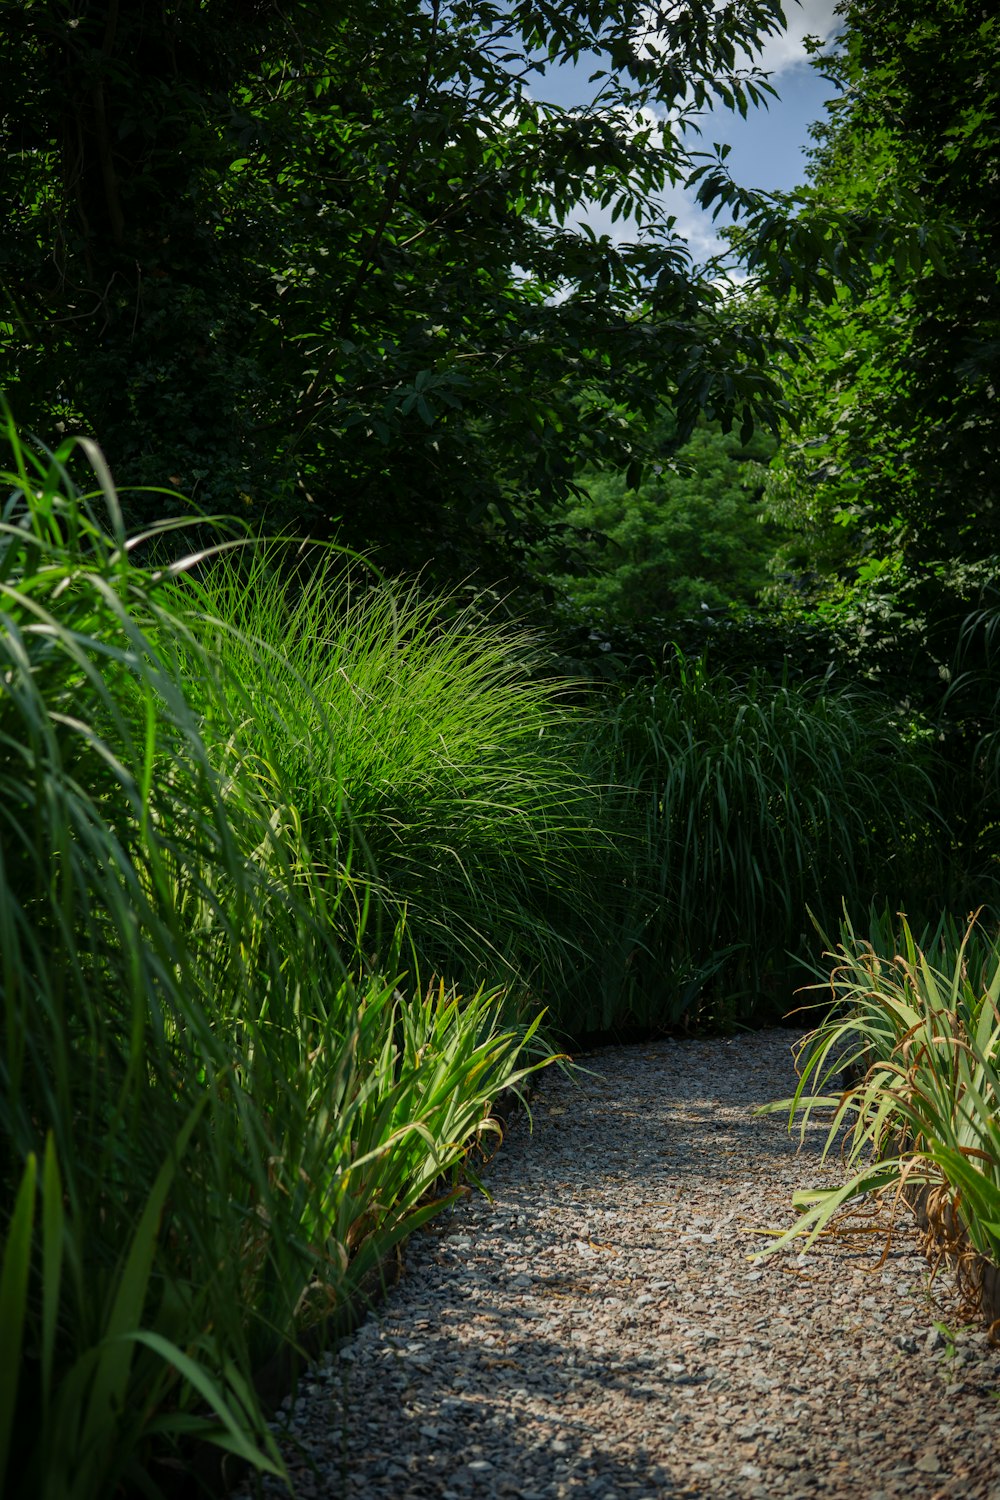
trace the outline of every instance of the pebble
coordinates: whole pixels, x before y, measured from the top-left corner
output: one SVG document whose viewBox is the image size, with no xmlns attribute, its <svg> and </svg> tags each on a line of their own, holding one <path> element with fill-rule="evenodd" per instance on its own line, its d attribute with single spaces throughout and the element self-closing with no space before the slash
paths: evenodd
<svg viewBox="0 0 1000 1500">
<path fill-rule="evenodd" d="M 321 1500 L 471 1500 L 482 1493 L 522 1500 L 715 1500 L 834 1500 L 850 1494 L 869 1500 L 1000 1500 L 1000 1355 L 979 1330 L 959 1327 L 953 1290 L 943 1274 L 932 1282 L 912 1228 L 901 1222 L 890 1236 L 870 1208 L 809 1249 L 751 1260 L 770 1241 L 763 1231 L 792 1222 L 791 1192 L 843 1180 L 836 1155 L 821 1164 L 822 1125 L 811 1125 L 801 1146 L 782 1115 L 757 1116 L 754 1109 L 793 1092 L 792 1031 L 778 1030 L 726 1039 L 669 1040 L 590 1055 L 575 1075 L 550 1069 L 532 1099 L 533 1131 L 519 1114 L 483 1179 L 490 1195 L 473 1194 L 408 1242 L 404 1277 L 349 1343 L 316 1365 L 276 1422 L 276 1436 L 298 1493 Z M 258 1491 L 267 1498 L 288 1493 L 278 1481 L 265 1476 Z"/>
</svg>

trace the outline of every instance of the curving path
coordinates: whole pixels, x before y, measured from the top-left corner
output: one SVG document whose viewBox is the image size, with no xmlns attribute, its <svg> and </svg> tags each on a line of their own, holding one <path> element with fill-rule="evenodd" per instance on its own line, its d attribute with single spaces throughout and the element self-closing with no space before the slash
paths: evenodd
<svg viewBox="0 0 1000 1500">
<path fill-rule="evenodd" d="M 886 1237 L 869 1223 L 802 1258 L 791 1253 L 754 1266 L 746 1254 L 766 1242 L 755 1229 L 790 1221 L 791 1190 L 839 1175 L 817 1165 L 818 1131 L 797 1155 L 783 1116 L 754 1117 L 753 1107 L 792 1092 L 791 1031 L 774 1031 L 724 1040 L 665 1042 L 596 1054 L 574 1081 L 550 1069 L 533 1101 L 534 1131 L 519 1116 L 486 1176 L 493 1201 L 474 1194 L 407 1247 L 404 1279 L 353 1339 L 308 1376 L 287 1419 L 283 1442 L 300 1500 L 515 1497 L 519 1500 L 638 1500 L 642 1497 L 777 1500 L 849 1495 L 854 1500 L 1000 1500 L 1000 1354 L 978 1329 L 952 1333 L 957 1313 L 945 1281 L 928 1291 L 927 1267 L 908 1228 L 897 1235 L 880 1265 Z"/>
</svg>

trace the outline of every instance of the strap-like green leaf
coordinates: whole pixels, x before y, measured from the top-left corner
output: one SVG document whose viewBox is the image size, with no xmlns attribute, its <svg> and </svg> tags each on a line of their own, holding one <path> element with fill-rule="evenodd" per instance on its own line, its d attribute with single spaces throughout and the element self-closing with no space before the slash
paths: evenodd
<svg viewBox="0 0 1000 1500">
<path fill-rule="evenodd" d="M 174 1149 L 161 1167 L 147 1200 L 118 1277 L 117 1290 L 108 1317 L 80 1439 L 82 1453 L 91 1451 L 113 1432 L 113 1425 L 124 1405 L 134 1349 L 128 1338 L 139 1330 L 155 1252 L 161 1214 L 180 1159 L 207 1101 L 206 1094 L 191 1112 L 180 1132 Z"/>
<path fill-rule="evenodd" d="M 0 1486 L 6 1481 L 10 1439 L 19 1383 L 34 1218 L 37 1162 L 34 1153 L 28 1155 L 9 1226 L 0 1271 L 0 1430 Z"/>
<path fill-rule="evenodd" d="M 199 1435 L 204 1439 L 238 1455 L 259 1470 L 283 1477 L 286 1470 L 277 1455 L 269 1457 L 247 1430 L 245 1422 L 241 1423 L 223 1389 L 204 1368 L 171 1341 L 151 1330 L 138 1330 L 125 1336 L 125 1340 L 143 1344 L 175 1368 L 184 1379 L 203 1399 L 222 1424 L 223 1431 L 219 1434 L 206 1422 Z"/>
<path fill-rule="evenodd" d="M 63 1190 L 52 1132 L 46 1138 L 42 1185 L 42 1395 L 44 1408 L 47 1414 L 51 1401 L 54 1353 L 60 1299 L 64 1230 Z"/>
</svg>

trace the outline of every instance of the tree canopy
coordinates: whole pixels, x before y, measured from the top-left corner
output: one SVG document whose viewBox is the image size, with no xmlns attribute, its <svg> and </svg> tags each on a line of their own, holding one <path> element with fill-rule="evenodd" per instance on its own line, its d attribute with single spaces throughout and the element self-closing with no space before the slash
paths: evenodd
<svg viewBox="0 0 1000 1500">
<path fill-rule="evenodd" d="M 1000 24 L 992 6 L 973 0 L 844 0 L 844 45 L 825 64 L 844 85 L 829 122 L 817 129 L 806 209 L 865 215 L 891 201 L 912 228 L 877 257 L 862 298 L 838 290 L 826 303 L 791 301 L 778 320 L 807 356 L 784 370 L 781 382 L 799 423 L 798 437 L 786 437 L 769 477 L 767 503 L 772 517 L 796 533 L 781 549 L 778 588 L 791 618 L 815 617 L 834 624 L 857 671 L 881 681 L 903 714 L 925 714 L 949 771 L 938 775 L 941 805 L 960 864 L 987 882 L 997 871 L 1000 672 L 1000 508 L 996 487 L 1000 429 L 996 395 L 1000 329 L 1000 209 L 996 189 L 1000 168 Z"/>
<path fill-rule="evenodd" d="M 905 193 L 920 233 L 877 266 L 863 301 L 840 294 L 827 306 L 794 313 L 812 357 L 786 372 L 786 390 L 803 423 L 799 444 L 787 444 L 770 490 L 773 510 L 803 533 L 789 571 L 809 573 L 824 588 L 860 585 L 877 594 L 889 591 L 912 617 L 951 612 L 954 624 L 991 571 L 1000 543 L 996 482 L 1000 429 L 994 389 L 1000 340 L 1000 210 L 995 189 L 1000 163 L 996 121 L 1000 102 L 1000 21 L 978 0 L 910 0 L 896 5 L 850 0 L 842 7 L 848 28 L 844 48 L 829 64 L 845 86 L 828 125 L 818 128 L 809 192 L 812 201 L 865 211 L 891 194 Z"/>
<path fill-rule="evenodd" d="M 8 396 L 20 420 L 45 437 L 58 419 L 98 434 L 120 486 L 168 484 L 209 510 L 244 509 L 249 519 L 383 545 L 396 564 L 434 563 L 458 574 L 488 557 L 494 570 L 513 565 L 589 463 L 638 472 L 650 418 L 667 403 L 684 431 L 704 412 L 727 423 L 778 425 L 785 408 L 772 371 L 775 328 L 750 302 L 736 316 L 712 266 L 696 266 L 661 202 L 665 184 L 694 182 L 705 201 L 757 216 L 759 257 L 776 267 L 784 241 L 768 239 L 774 205 L 736 188 L 693 126 L 711 101 L 746 113 L 772 91 L 749 55 L 784 23 L 778 0 L 650 5 L 644 0 L 345 0 L 316 4 L 298 0 L 29 0 L 5 9 L 0 66 L 23 84 L 0 103 L 0 142 L 12 210 L 0 253 L 0 335 Z M 546 66 L 569 59 L 591 67 L 592 102 L 573 110 L 547 102 Z M 590 231 L 581 215 L 588 202 L 635 226 L 629 244 Z M 830 246 L 814 234 L 795 274 L 809 282 Z"/>
</svg>

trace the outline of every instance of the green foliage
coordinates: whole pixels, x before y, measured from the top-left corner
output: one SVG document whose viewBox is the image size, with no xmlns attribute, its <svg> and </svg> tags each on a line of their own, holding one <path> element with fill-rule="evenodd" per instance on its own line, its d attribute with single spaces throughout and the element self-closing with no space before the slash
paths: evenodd
<svg viewBox="0 0 1000 1500">
<path fill-rule="evenodd" d="M 787 446 L 771 484 L 772 508 L 805 533 L 803 551 L 788 558 L 792 573 L 817 573 L 821 590 L 834 572 L 852 595 L 896 602 L 900 620 L 912 619 L 939 658 L 949 661 L 963 607 L 967 609 L 998 551 L 995 473 L 998 437 L 992 382 L 997 342 L 997 211 L 994 196 L 981 189 L 996 174 L 1000 72 L 997 67 L 997 22 L 977 0 L 876 5 L 852 0 L 844 8 L 846 31 L 842 53 L 824 63 L 845 87 L 826 126 L 818 127 L 806 203 L 823 206 L 846 203 L 862 214 L 892 193 L 905 193 L 917 234 L 885 249 L 862 302 L 841 293 L 826 307 L 794 308 L 787 314 L 807 336 L 812 356 L 789 373 L 788 397 L 803 419 L 800 440 Z M 950 615 L 941 602 L 944 593 L 952 597 Z"/>
<path fill-rule="evenodd" d="M 244 764 L 277 784 L 296 788 L 296 815 L 311 855 L 333 878 L 363 886 L 370 932 L 392 933 L 404 916 L 417 967 L 471 988 L 500 977 L 546 1003 L 565 1006 L 565 991 L 582 959 L 580 911 L 599 906 L 588 871 L 598 845 L 609 846 L 597 825 L 597 796 L 571 758 L 579 713 L 566 706 L 566 685 L 549 677 L 540 644 L 527 633 L 489 622 L 481 607 L 383 582 L 362 564 L 346 569 L 339 553 L 286 546 L 255 553 L 239 567 L 226 557 L 205 578 L 206 630 L 229 682 L 240 685 L 232 711 L 243 719 Z M 285 678 L 280 721 L 274 712 L 272 679 L 277 669 Z"/>
<path fill-rule="evenodd" d="M 796 285 L 825 284 L 867 260 L 866 228 L 788 227 L 789 205 L 739 190 L 698 145 L 695 116 L 711 101 L 745 113 L 773 93 L 763 74 L 741 60 L 784 23 L 777 0 L 719 7 L 706 0 L 654 12 L 641 0 L 561 6 L 470 0 L 249 4 L 244 0 L 160 0 L 136 8 L 105 0 L 75 10 L 62 0 L 28 0 L 0 32 L 0 72 L 19 79 L 30 108 L 0 108 L 0 139 L 16 214 L 0 251 L 1 341 L 9 396 L 30 428 L 49 432 L 55 419 L 100 434 L 119 485 L 169 484 L 211 511 L 243 504 L 254 521 L 381 547 L 393 568 L 427 564 L 455 580 L 478 563 L 495 576 L 512 576 L 585 465 L 624 469 L 642 457 L 648 424 L 667 400 L 687 431 L 703 410 L 725 423 L 777 425 L 786 409 L 770 367 L 787 340 L 747 301 L 727 299 L 715 267 L 696 267 L 661 203 L 666 184 L 690 182 L 705 203 L 731 206 L 750 223 L 758 266 L 781 279 L 793 240 Z M 579 110 L 548 103 L 545 63 L 594 57 L 593 103 Z M 586 202 L 636 222 L 634 244 L 577 227 Z M 128 502 L 138 520 L 178 503 L 161 496 Z M 635 415 L 625 429 L 605 419 L 622 409 Z"/>
<path fill-rule="evenodd" d="M 885 913 L 872 919 L 868 938 L 856 934 L 849 920 L 844 921 L 830 982 L 834 1005 L 801 1045 L 799 1086 L 793 1099 L 771 1107 L 790 1110 L 791 1123 L 800 1115 L 803 1131 L 813 1110 L 833 1108 L 825 1152 L 845 1146 L 850 1178 L 840 1189 L 796 1194 L 796 1204 L 806 1211 L 773 1248 L 805 1236 L 807 1248 L 824 1230 L 839 1209 L 864 1192 L 894 1193 L 894 1209 L 900 1209 L 900 1185 L 931 1187 L 926 1206 L 936 1243 L 963 1258 L 964 1249 L 954 1227 L 960 1224 L 976 1252 L 1000 1264 L 1000 1016 L 1000 966 L 997 933 L 971 925 L 963 931 L 947 916 L 917 941 L 905 917 L 896 922 Z M 842 1071 L 853 1066 L 861 1072 L 860 1080 L 842 1091 L 838 1085 Z"/>
<path fill-rule="evenodd" d="M 443 983 L 426 994 L 397 988 L 405 933 L 384 933 L 381 951 L 367 956 L 366 893 L 345 832 L 336 866 L 317 858 L 307 839 L 306 792 L 286 751 L 301 729 L 304 775 L 328 761 L 293 665 L 261 653 L 253 718 L 236 664 L 213 649 L 221 628 L 193 574 L 205 555 L 160 570 L 136 563 L 101 455 L 90 449 L 101 487 L 80 496 L 66 478 L 70 447 L 36 460 L 11 429 L 10 497 L 0 527 L 0 1309 L 7 1352 L 0 1388 L 0 1451 L 5 1495 L 90 1499 L 125 1489 L 152 1493 L 171 1471 L 160 1466 L 194 1437 L 241 1454 L 260 1469 L 281 1470 L 251 1378 L 285 1340 L 334 1309 L 400 1238 L 444 1203 L 468 1153 L 489 1129 L 488 1101 L 548 1058 L 531 1025 L 514 1020 L 505 991 L 479 988 L 461 998 Z"/>
<path fill-rule="evenodd" d="M 669 677 L 626 693 L 610 723 L 606 751 L 613 819 L 629 832 L 632 864 L 619 897 L 622 905 L 618 1006 L 638 1019 L 722 1021 L 772 1019 L 786 1011 L 805 948 L 809 909 L 834 915 L 843 899 L 868 901 L 873 890 L 895 894 L 911 885 L 934 814 L 920 745 L 907 739 L 877 697 L 860 692 L 832 692 L 816 682 L 776 685 L 760 674 L 743 683 L 682 657 Z"/>
<path fill-rule="evenodd" d="M 624 624 L 641 624 L 654 618 L 666 629 L 685 616 L 754 604 L 768 581 L 767 564 L 775 544 L 774 533 L 760 523 L 757 471 L 747 466 L 765 461 L 774 446 L 759 434 L 746 447 L 714 426 L 700 425 L 689 440 L 678 448 L 662 430 L 661 461 L 632 488 L 626 475 L 598 471 L 582 480 L 585 493 L 566 513 L 566 525 L 574 530 L 576 573 L 550 571 L 549 576 L 571 611 L 608 629 Z"/>
<path fill-rule="evenodd" d="M 965 870 L 966 882 L 940 888 L 939 903 L 955 910 L 995 899 L 998 849 L 995 791 L 982 750 L 990 743 L 997 692 L 996 659 L 991 643 L 998 550 L 996 487 L 998 428 L 993 386 L 998 338 L 996 195 L 982 190 L 997 175 L 997 114 L 1000 103 L 996 17 L 977 0 L 878 4 L 850 0 L 842 7 L 846 33 L 837 55 L 819 61 L 843 87 L 826 124 L 818 127 L 802 217 L 846 210 L 863 218 L 891 203 L 897 231 L 878 243 L 862 295 L 845 283 L 826 299 L 795 297 L 779 308 L 771 292 L 760 296 L 803 357 L 783 365 L 782 386 L 798 421 L 798 433 L 785 435 L 766 480 L 764 510 L 785 532 L 776 557 L 772 594 L 790 618 L 829 625 L 849 666 L 910 713 L 934 724 L 938 739 L 940 806 L 952 834 L 953 875 Z"/>
</svg>

